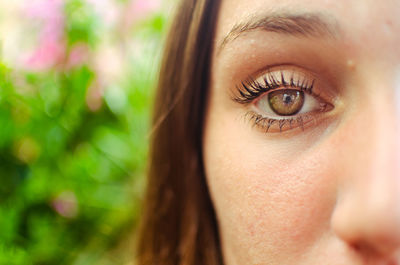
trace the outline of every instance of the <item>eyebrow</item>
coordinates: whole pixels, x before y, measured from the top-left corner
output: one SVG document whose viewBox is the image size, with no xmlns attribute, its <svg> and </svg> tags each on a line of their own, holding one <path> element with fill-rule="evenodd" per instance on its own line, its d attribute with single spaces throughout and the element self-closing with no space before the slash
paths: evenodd
<svg viewBox="0 0 400 265">
<path fill-rule="evenodd" d="M 302 14 L 282 13 L 274 13 L 258 17 L 253 17 L 246 21 L 236 24 L 223 40 L 219 46 L 218 53 L 229 43 L 236 39 L 244 33 L 260 29 L 265 31 L 294 36 L 307 37 L 329 37 L 335 39 L 339 36 L 339 29 L 338 24 L 334 18 L 326 14 L 318 13 L 306 13 Z"/>
</svg>

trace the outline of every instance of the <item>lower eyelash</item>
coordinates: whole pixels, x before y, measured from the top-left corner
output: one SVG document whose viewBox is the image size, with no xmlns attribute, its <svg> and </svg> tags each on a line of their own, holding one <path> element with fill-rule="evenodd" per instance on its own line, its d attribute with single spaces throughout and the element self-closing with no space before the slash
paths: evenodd
<svg viewBox="0 0 400 265">
<path fill-rule="evenodd" d="M 278 119 L 271 118 L 265 117 L 253 111 L 249 111 L 251 112 L 247 112 L 245 116 L 252 122 L 253 122 L 253 127 L 256 126 L 262 129 L 267 133 L 269 132 L 272 126 L 277 125 L 279 129 L 279 133 L 283 131 L 285 126 L 289 126 L 288 129 L 291 129 L 299 127 L 304 131 L 305 119 L 315 120 L 313 119 L 315 118 L 310 115 L 303 115 L 290 118 Z"/>
</svg>

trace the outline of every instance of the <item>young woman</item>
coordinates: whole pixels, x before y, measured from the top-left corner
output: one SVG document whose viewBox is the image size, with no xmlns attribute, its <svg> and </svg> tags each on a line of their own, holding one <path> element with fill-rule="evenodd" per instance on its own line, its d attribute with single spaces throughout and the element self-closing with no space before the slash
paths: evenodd
<svg viewBox="0 0 400 265">
<path fill-rule="evenodd" d="M 182 0 L 168 40 L 156 98 L 149 178 L 142 232 L 139 244 L 139 264 L 258 265 L 369 264 L 400 265 L 400 48 L 400 0 L 369 1 L 361 0 Z"/>
</svg>

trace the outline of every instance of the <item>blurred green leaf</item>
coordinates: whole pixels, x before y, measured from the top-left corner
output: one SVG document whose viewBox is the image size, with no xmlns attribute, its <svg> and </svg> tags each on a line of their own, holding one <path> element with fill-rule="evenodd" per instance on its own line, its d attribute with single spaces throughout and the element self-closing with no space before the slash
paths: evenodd
<svg viewBox="0 0 400 265">
<path fill-rule="evenodd" d="M 147 137 L 149 122 L 149 111 L 156 72 L 158 68 L 160 45 L 166 22 L 165 14 L 154 12 L 138 21 L 130 19 L 127 6 L 131 4 L 131 0 L 114 0 L 104 1 L 68 0 L 63 2 L 63 36 L 56 36 L 57 44 L 65 49 L 51 67 L 40 69 L 10 66 L 0 62 L 0 182 L 0 264 L 38 264 L 42 265 L 83 264 L 126 264 L 132 259 L 130 244 L 138 218 L 139 201 L 142 191 L 147 152 Z M 97 47 L 112 48 L 116 53 L 123 61 L 118 63 L 125 72 L 115 76 L 114 65 L 103 58 L 97 59 L 104 54 Z M 55 25 L 42 25 L 51 45 L 47 47 L 49 53 L 39 54 L 44 60 L 54 52 L 51 31 Z M 101 6 L 105 2 L 114 8 L 115 21 L 105 16 L 110 10 Z M 83 43 L 87 50 L 73 54 L 72 49 Z M 52 1 L 38 0 L 43 4 L 48 4 Z"/>
</svg>

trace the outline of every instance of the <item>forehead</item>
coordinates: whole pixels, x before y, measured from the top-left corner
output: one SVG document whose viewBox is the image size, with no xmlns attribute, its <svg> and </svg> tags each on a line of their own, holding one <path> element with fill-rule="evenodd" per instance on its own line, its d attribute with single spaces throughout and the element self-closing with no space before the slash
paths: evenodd
<svg viewBox="0 0 400 265">
<path fill-rule="evenodd" d="M 222 0 L 217 27 L 216 43 L 221 44 L 232 29 L 239 24 L 244 23 L 254 17 L 266 16 L 276 13 L 289 13 L 293 14 L 310 13 L 320 14 L 329 18 L 335 21 L 340 32 L 340 39 L 345 45 L 349 52 L 358 53 L 367 53 L 371 56 L 378 56 L 382 61 L 382 52 L 386 54 L 388 60 L 400 60 L 400 0 L 382 0 L 378 1 L 374 0 Z"/>
</svg>

